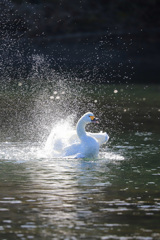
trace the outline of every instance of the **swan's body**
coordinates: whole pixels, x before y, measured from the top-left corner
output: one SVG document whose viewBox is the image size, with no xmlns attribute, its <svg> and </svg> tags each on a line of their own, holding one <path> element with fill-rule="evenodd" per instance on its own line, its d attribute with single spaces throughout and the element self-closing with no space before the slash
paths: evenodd
<svg viewBox="0 0 160 240">
<path fill-rule="evenodd" d="M 86 124 L 94 122 L 95 122 L 96 124 L 97 120 L 94 116 L 93 113 L 87 112 L 89 113 L 84 114 L 79 120 L 76 126 L 76 128 L 78 139 L 79 141 L 68 146 L 64 148 L 64 157 L 71 157 L 71 156 L 75 158 L 95 158 L 98 156 L 99 150 L 100 145 L 101 145 L 108 141 L 109 138 L 107 134 L 105 133 L 99 132 L 101 133 L 87 133 L 85 130 L 85 128 Z"/>
<path fill-rule="evenodd" d="M 46 143 L 45 148 L 46 153 L 52 156 L 57 158 L 61 157 L 68 158 L 97 158 L 99 151 L 100 146 L 106 142 L 108 141 L 109 137 L 106 133 L 90 133 L 85 131 L 85 126 L 89 123 L 95 123 L 98 121 L 97 120 L 91 112 L 87 112 L 89 113 L 84 114 L 79 120 L 76 126 L 76 131 L 72 129 L 69 125 L 64 124 L 56 126 L 53 128 L 48 138 Z"/>
</svg>

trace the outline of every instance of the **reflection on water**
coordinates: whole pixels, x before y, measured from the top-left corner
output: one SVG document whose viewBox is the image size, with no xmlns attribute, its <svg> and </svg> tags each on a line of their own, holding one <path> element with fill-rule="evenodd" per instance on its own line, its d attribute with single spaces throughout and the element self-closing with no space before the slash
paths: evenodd
<svg viewBox="0 0 160 240">
<path fill-rule="evenodd" d="M 83 159 L 70 159 L 54 158 L 46 156 L 43 151 L 44 143 L 40 142 L 28 141 L 25 138 L 13 140 L 7 136 L 5 141 L 1 141 L 0 148 L 0 239 L 22 240 L 33 239 L 39 240 L 44 239 L 118 239 L 128 240 L 129 239 L 160 239 L 160 230 L 159 226 L 160 212 L 160 193 L 159 189 L 160 183 L 159 148 L 160 136 L 157 125 L 158 123 L 158 103 L 154 101 L 149 105 L 143 106 L 138 105 L 138 113 L 150 111 L 150 117 L 146 118 L 147 115 L 134 115 L 135 111 L 135 106 L 126 100 L 125 107 L 117 104 L 115 110 L 112 106 L 108 106 L 107 112 L 104 103 L 105 99 L 101 99 L 100 117 L 103 121 L 99 127 L 110 132 L 110 142 L 102 148 L 98 159 L 91 160 Z M 126 116 L 125 128 L 120 131 L 115 131 L 117 124 L 121 125 Z M 121 118 L 114 120 L 115 126 L 109 122 L 117 116 L 117 110 L 121 114 Z M 117 91 L 112 94 L 117 94 L 120 90 L 116 87 Z M 155 122 L 152 129 L 151 121 Z M 94 95 L 93 99 L 99 99 Z M 112 113 L 111 119 L 108 113 Z M 130 119 L 131 124 L 126 123 Z M 129 126 L 135 126 L 131 129 Z M 96 110 L 98 114 L 98 106 Z"/>
<path fill-rule="evenodd" d="M 39 152 L 41 147 L 37 144 L 25 143 L 1 143 L 0 162 L 1 195 L 0 200 L 0 211 L 1 215 L 0 224 L 0 233 L 2 239 L 102 239 L 120 239 L 121 235 L 125 239 L 160 239 L 159 221 L 160 213 L 160 198 L 159 187 L 160 181 L 159 177 L 160 173 L 160 169 L 157 155 L 158 151 L 158 147 L 152 145 L 152 141 L 156 141 L 157 134 L 145 133 L 135 133 L 129 141 L 125 142 L 127 135 L 117 142 L 123 144 L 115 146 L 111 144 L 108 148 L 104 147 L 101 151 L 99 159 L 91 161 L 80 159 L 65 159 L 40 158 Z M 145 136 L 149 137 L 147 145 L 145 145 Z"/>
</svg>

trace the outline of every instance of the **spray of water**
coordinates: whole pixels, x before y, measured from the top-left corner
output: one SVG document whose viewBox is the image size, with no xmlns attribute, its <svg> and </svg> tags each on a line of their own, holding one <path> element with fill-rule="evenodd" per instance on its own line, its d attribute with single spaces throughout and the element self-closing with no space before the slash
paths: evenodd
<svg viewBox="0 0 160 240">
<path fill-rule="evenodd" d="M 80 116 L 89 110 L 97 113 L 98 117 L 103 117 L 103 109 L 105 105 L 99 107 L 98 105 L 100 101 L 105 99 L 105 96 L 101 95 L 101 91 L 92 85 L 91 89 L 89 86 L 85 85 L 83 81 L 77 87 L 71 75 L 61 74 L 52 69 L 43 55 L 32 55 L 32 68 L 27 78 L 28 85 L 26 86 L 24 82 L 19 79 L 18 84 L 18 89 L 12 96 L 12 101 L 8 103 L 9 105 L 8 111 L 12 108 L 14 109 L 14 113 L 8 121 L 6 126 L 3 122 L 5 134 L 8 126 L 7 139 L 8 144 L 3 145 L 2 158 L 6 158 L 10 160 L 12 158 L 18 161 L 37 158 L 63 158 L 61 150 L 72 143 L 74 143 L 75 125 Z M 29 143 L 24 146 L 19 148 L 13 144 L 9 145 L 10 141 L 22 142 L 27 140 L 27 143 L 29 138 Z M 101 158 L 118 158 L 117 160 L 122 160 L 116 156 L 106 154 L 102 151 L 100 154 Z M 94 131 L 100 131 L 98 128 L 94 127 Z M 97 95 L 96 99 L 93 97 L 96 93 Z M 8 96 L 6 92 L 4 96 Z M 45 78 L 47 81 L 43 82 Z"/>
<path fill-rule="evenodd" d="M 66 44 L 62 52 L 63 46 L 57 44 L 50 55 L 45 54 L 36 48 L 32 40 L 26 38 L 25 31 L 21 34 L 22 28 L 27 30 L 27 20 L 23 22 L 26 17 L 20 17 L 21 21 L 15 22 L 16 10 L 14 4 L 8 0 L 2 0 L 4 11 L 2 18 L 3 31 L 1 41 L 1 56 L 0 60 L 1 74 L 0 78 L 2 89 L 0 93 L 2 114 L 0 120 L 1 129 L 0 130 L 2 142 L 7 142 L 5 146 L 8 147 L 8 142 L 30 142 L 28 146 L 32 147 L 35 143 L 45 147 L 46 152 L 52 153 L 52 156 L 59 156 L 58 152 L 61 147 L 69 144 L 71 136 L 75 130 L 75 124 L 84 112 L 91 111 L 104 121 L 100 125 L 100 129 L 104 131 L 113 130 L 119 126 L 114 123 L 120 123 L 120 117 L 118 113 L 115 119 L 113 108 L 116 107 L 115 95 L 120 94 L 113 84 L 112 94 L 106 83 L 105 88 L 102 92 L 101 82 L 109 83 L 125 78 L 127 82 L 131 77 L 122 71 L 124 65 L 122 62 L 121 55 L 118 47 L 122 46 L 123 38 L 118 36 L 113 41 L 113 37 L 107 29 L 106 34 L 99 41 L 87 42 L 80 44 L 84 49 L 78 48 L 75 44 L 75 51 L 68 55 L 69 51 Z M 123 53 L 127 53 L 127 43 L 120 48 Z M 127 61 L 126 68 L 130 68 L 132 64 L 129 58 Z M 94 126 L 92 130 L 89 125 L 89 129 L 99 133 L 98 127 Z M 31 6 L 26 3 L 24 8 L 28 11 Z M 16 148 L 17 156 L 20 151 Z M 108 96 L 112 96 L 110 102 Z M 109 127 L 105 130 L 104 125 Z M 37 152 L 35 148 L 32 152 Z M 113 61 L 115 64 L 113 68 Z M 106 117 L 106 111 L 108 116 Z"/>
<path fill-rule="evenodd" d="M 49 135 L 45 144 L 45 152 L 48 156 L 57 157 L 62 157 L 63 151 L 64 148 L 73 143 L 74 143 L 74 137 L 76 133 L 74 128 L 72 124 L 72 116 L 66 119 L 65 122 L 62 121 L 54 126 Z"/>
</svg>

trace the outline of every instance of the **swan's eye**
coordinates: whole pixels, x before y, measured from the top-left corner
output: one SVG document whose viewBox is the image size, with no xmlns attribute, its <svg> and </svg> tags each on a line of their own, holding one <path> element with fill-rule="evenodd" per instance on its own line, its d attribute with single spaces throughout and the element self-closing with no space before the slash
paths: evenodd
<svg viewBox="0 0 160 240">
<path fill-rule="evenodd" d="M 93 116 L 89 116 L 92 121 L 96 118 Z"/>
</svg>

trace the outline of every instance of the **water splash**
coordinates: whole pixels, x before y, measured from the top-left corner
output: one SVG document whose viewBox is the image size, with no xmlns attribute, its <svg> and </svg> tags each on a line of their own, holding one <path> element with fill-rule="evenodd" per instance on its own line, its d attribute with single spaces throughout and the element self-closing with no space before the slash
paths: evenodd
<svg viewBox="0 0 160 240">
<path fill-rule="evenodd" d="M 54 157 L 61 157 L 63 156 L 63 152 L 62 152 L 64 148 L 73 143 L 74 143 L 74 137 L 76 133 L 76 132 L 73 126 L 73 116 L 69 116 L 64 122 L 62 121 L 54 126 L 49 135 L 45 144 L 45 148 L 44 149 L 47 156 Z"/>
<path fill-rule="evenodd" d="M 112 151 L 109 151 L 105 149 L 102 149 L 99 155 L 100 159 L 107 159 L 107 161 L 116 162 L 122 161 L 125 160 L 125 157 L 119 154 Z"/>
<path fill-rule="evenodd" d="M 77 142 L 77 136 L 75 126 L 75 121 L 76 115 L 71 115 L 67 117 L 67 118 L 55 123 L 48 136 L 47 139 L 44 139 L 44 142 L 22 142 L 24 141 L 18 142 L 8 142 L 10 141 L 0 143 L 0 157 L 1 161 L 9 161 L 13 162 L 20 163 L 27 161 L 45 160 L 53 160 L 57 159 L 62 160 L 64 156 L 64 148 L 68 146 Z M 104 145 L 104 147 L 100 148 L 99 157 L 93 161 L 100 160 L 104 160 L 110 162 L 119 161 L 124 160 L 124 157 L 116 153 L 116 151 L 112 151 L 112 149 L 108 149 L 107 145 Z M 71 157 L 68 157 L 67 160 L 71 160 Z M 91 161 L 94 159 L 90 159 Z"/>
<path fill-rule="evenodd" d="M 50 161 L 57 161 L 57 160 L 61 161 L 64 159 L 62 156 L 62 152 L 59 151 L 61 146 L 59 146 L 59 143 L 63 144 L 63 146 L 68 144 L 68 139 L 56 139 L 56 137 L 55 136 L 53 140 L 54 145 L 52 146 L 48 139 L 45 145 L 46 146 L 35 143 L 31 143 L 27 142 L 25 143 L 14 142 L 16 143 L 10 142 L 2 142 L 0 145 L 0 164 L 7 162 L 18 163 L 20 164 L 25 162 Z M 102 148 L 99 153 L 99 157 L 96 159 L 90 159 L 86 161 L 95 161 L 93 162 L 99 161 L 103 161 L 115 163 L 125 160 L 123 156 L 116 152 L 110 149 L 107 150 Z M 65 158 L 65 161 L 68 161 L 73 160 L 72 158 Z M 75 159 L 74 159 L 75 162 L 77 160 Z"/>
<path fill-rule="evenodd" d="M 39 152 L 40 146 L 35 143 L 31 142 L 33 143 L 28 142 L 24 143 L 16 142 L 1 142 L 0 145 L 0 158 L 1 162 L 5 161 L 5 162 L 7 161 L 15 163 L 21 163 L 26 161 L 33 160 L 37 159 L 37 153 Z"/>
<path fill-rule="evenodd" d="M 68 119 L 71 114 L 75 114 L 75 120 L 87 111 L 90 110 L 97 114 L 100 118 L 104 119 L 103 125 L 110 124 L 110 129 L 115 128 L 115 122 L 120 123 L 120 114 L 115 119 L 115 110 L 116 104 L 120 102 L 118 98 L 120 94 L 120 90 L 113 87 L 112 94 L 107 85 L 102 94 L 102 87 L 97 84 L 93 85 L 93 82 L 106 83 L 113 82 L 117 79 L 121 79 L 123 74 L 123 68 L 122 57 L 116 47 L 122 46 L 123 39 L 116 36 L 114 40 L 107 30 L 105 37 L 100 37 L 100 41 L 88 41 L 82 44 L 75 43 L 75 51 L 70 52 L 70 46 L 62 43 L 54 44 L 51 53 L 47 49 L 51 49 L 51 45 L 47 46 L 45 51 L 38 44 L 24 36 L 20 36 L 19 28 L 16 28 L 16 22 L 14 23 L 15 28 L 11 30 L 12 22 L 5 24 L 7 20 L 6 16 L 12 13 L 13 20 L 15 10 L 13 4 L 8 0 L 2 0 L 5 7 L 5 11 L 3 17 L 4 27 L 1 41 L 2 51 L 0 62 L 3 70 L 0 79 L 3 83 L 2 86 L 5 91 L 2 95 L 2 117 L 0 118 L 1 134 L 5 140 L 9 136 L 12 142 L 23 141 L 37 142 L 41 144 L 45 141 L 48 135 L 49 135 L 45 148 L 48 152 L 55 150 L 53 156 L 57 156 L 58 148 L 67 145 L 73 131 L 73 125 L 66 122 L 63 124 L 57 124 L 63 119 Z M 27 32 L 27 23 L 30 19 L 25 22 L 26 17 L 24 17 L 20 27 L 25 27 Z M 128 58 L 124 58 L 128 61 L 126 65 L 129 69 L 132 64 Z M 12 155 L 16 159 L 15 155 L 20 156 L 18 148 Z M 104 115 L 107 109 L 109 118 L 106 120 Z M 30 10 L 29 5 L 25 4 L 27 11 Z M 62 129 L 66 136 L 61 136 Z M 114 68 L 112 64 L 114 61 L 116 64 Z M 122 49 L 124 52 L 127 53 L 127 49 Z M 110 96 L 110 104 L 107 97 Z M 24 150 L 26 158 L 28 156 Z M 5 26 L 9 26 L 8 30 Z M 32 152 L 36 152 L 35 148 Z M 128 74 L 126 72 L 124 77 Z M 116 125 L 116 132 L 118 127 Z M 103 130 L 106 131 L 105 126 Z"/>
</svg>

